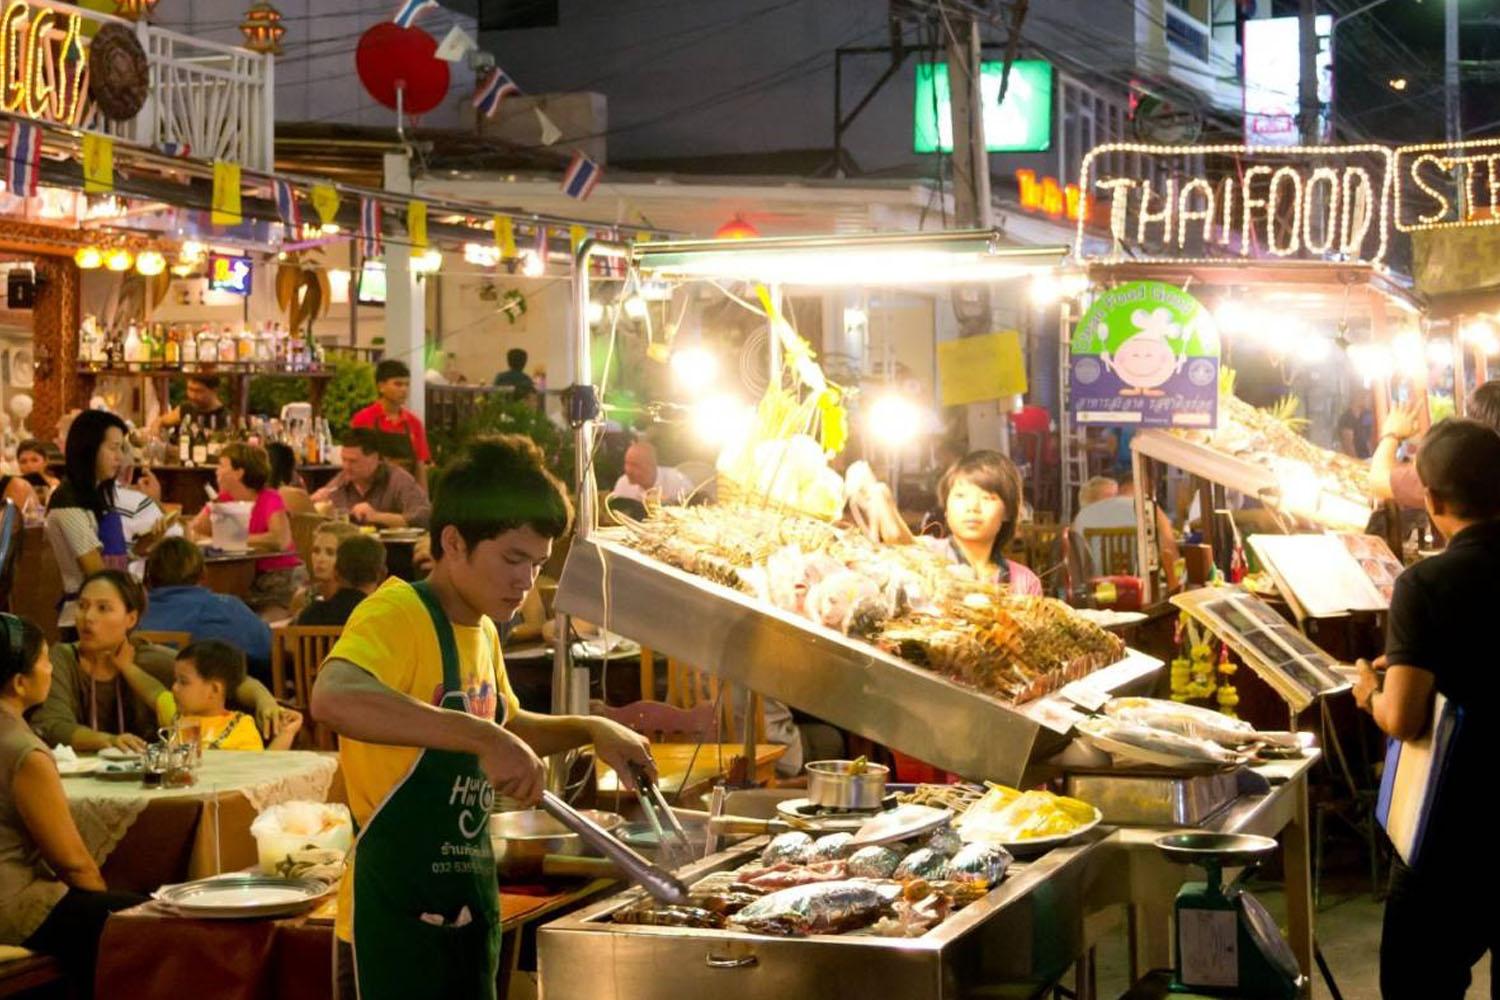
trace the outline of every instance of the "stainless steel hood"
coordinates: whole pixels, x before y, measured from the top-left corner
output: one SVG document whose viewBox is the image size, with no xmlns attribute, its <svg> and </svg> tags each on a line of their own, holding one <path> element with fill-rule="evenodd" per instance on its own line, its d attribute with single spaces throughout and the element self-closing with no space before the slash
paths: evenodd
<svg viewBox="0 0 1500 1000">
<path fill-rule="evenodd" d="M 1137 653 L 1046 698 L 1016 707 L 833 631 L 647 557 L 614 539 L 615 531 L 601 530 L 573 543 L 559 586 L 555 605 L 564 612 L 604 626 L 648 648 L 823 718 L 834 724 L 970 779 L 1020 783 L 1028 765 L 1060 750 L 1079 714 L 1073 707 L 1153 673 L 1162 663 Z"/>
</svg>

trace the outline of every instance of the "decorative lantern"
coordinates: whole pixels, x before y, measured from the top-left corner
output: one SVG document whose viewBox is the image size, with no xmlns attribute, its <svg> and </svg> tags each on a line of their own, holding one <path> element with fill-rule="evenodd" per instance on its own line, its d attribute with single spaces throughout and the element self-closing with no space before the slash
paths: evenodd
<svg viewBox="0 0 1500 1000">
<path fill-rule="evenodd" d="M 282 15 L 271 3 L 260 0 L 248 9 L 240 29 L 245 38 L 245 47 L 258 53 L 278 55 L 282 53 L 281 40 L 287 29 L 281 24 Z"/>
<path fill-rule="evenodd" d="M 92 270 L 100 268 L 103 264 L 103 254 L 97 246 L 82 246 L 75 252 L 74 259 L 77 266 L 83 270 Z"/>
<path fill-rule="evenodd" d="M 148 20 L 158 0 L 114 0 L 115 11 L 118 16 L 136 21 Z"/>
<path fill-rule="evenodd" d="M 752 239 L 760 236 L 760 232 L 737 212 L 734 217 L 716 230 L 715 239 Z"/>
</svg>

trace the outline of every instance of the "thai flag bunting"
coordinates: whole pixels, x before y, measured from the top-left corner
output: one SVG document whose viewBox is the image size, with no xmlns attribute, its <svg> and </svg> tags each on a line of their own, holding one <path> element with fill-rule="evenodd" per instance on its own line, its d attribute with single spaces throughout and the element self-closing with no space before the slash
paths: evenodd
<svg viewBox="0 0 1500 1000">
<path fill-rule="evenodd" d="M 191 155 L 191 148 L 190 144 L 183 142 L 161 142 L 158 147 L 163 154 L 173 157 L 187 157 Z"/>
<path fill-rule="evenodd" d="M 430 9 L 438 8 L 440 5 L 434 0 L 404 0 L 392 19 L 396 25 L 403 28 L 409 28 L 420 14 Z"/>
<path fill-rule="evenodd" d="M 488 118 L 493 116 L 505 97 L 519 95 L 522 91 L 503 70 L 495 67 L 476 90 L 472 103 L 479 113 Z"/>
<path fill-rule="evenodd" d="M 35 124 L 14 120 L 10 127 L 6 155 L 8 170 L 8 188 L 13 195 L 27 197 L 36 196 L 40 172 L 40 163 L 42 140 L 42 129 Z"/>
<path fill-rule="evenodd" d="M 300 210 L 293 188 L 289 182 L 281 179 L 273 179 L 272 184 L 278 212 L 282 223 L 293 236 L 301 227 Z"/>
<path fill-rule="evenodd" d="M 579 150 L 574 155 L 564 176 L 561 189 L 568 197 L 583 201 L 590 196 L 602 176 L 603 170 L 598 164 Z"/>
<path fill-rule="evenodd" d="M 361 251 L 365 258 L 373 258 L 381 255 L 381 203 L 377 198 L 361 197 L 361 225 L 360 229 Z"/>
</svg>

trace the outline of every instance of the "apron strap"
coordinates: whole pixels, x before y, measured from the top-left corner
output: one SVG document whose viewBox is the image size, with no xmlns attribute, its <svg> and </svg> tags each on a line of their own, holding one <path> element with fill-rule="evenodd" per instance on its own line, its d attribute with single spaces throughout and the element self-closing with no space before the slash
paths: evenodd
<svg viewBox="0 0 1500 1000">
<path fill-rule="evenodd" d="M 444 693 L 463 693 L 455 636 L 450 622 L 428 582 L 424 580 L 411 584 L 418 595 L 431 618 L 440 648 L 442 662 Z"/>
</svg>

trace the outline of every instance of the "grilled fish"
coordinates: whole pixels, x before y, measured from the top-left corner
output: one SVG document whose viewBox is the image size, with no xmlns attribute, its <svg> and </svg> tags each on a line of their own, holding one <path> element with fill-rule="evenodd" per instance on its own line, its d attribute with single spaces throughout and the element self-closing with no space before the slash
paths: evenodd
<svg viewBox="0 0 1500 1000">
<path fill-rule="evenodd" d="M 888 904 L 885 895 L 873 886 L 861 882 L 842 881 L 800 886 L 779 891 L 760 898 L 734 915 L 729 922 L 754 932 L 790 936 L 848 931 L 872 924 L 886 912 Z"/>
<path fill-rule="evenodd" d="M 707 909 L 695 906 L 668 905 L 664 906 L 634 906 L 612 914 L 612 921 L 616 923 L 652 926 L 702 928 L 718 929 L 725 927 L 725 917 L 722 913 L 712 912 Z"/>
</svg>

